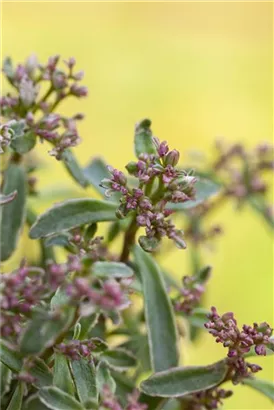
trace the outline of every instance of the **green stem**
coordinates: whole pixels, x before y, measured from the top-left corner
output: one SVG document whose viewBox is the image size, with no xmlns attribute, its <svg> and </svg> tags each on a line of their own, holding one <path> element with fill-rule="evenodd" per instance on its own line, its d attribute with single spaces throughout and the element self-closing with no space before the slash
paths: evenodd
<svg viewBox="0 0 274 410">
<path fill-rule="evenodd" d="M 134 245 L 135 239 L 136 234 L 139 227 L 136 224 L 135 218 L 134 216 L 125 234 L 124 239 L 123 246 L 120 258 L 120 261 L 125 262 L 127 262 L 129 257 L 131 246 Z"/>
<path fill-rule="evenodd" d="M 51 94 L 54 90 L 55 89 L 51 86 L 44 96 L 43 96 L 38 103 L 34 106 L 33 113 L 37 113 L 36 112 L 39 108 L 40 104 L 46 101 L 47 99 Z"/>
</svg>

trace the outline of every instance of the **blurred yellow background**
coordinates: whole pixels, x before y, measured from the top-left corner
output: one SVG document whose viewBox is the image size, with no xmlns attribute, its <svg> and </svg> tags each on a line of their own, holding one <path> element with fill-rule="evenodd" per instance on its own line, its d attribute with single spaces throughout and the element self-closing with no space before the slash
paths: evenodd
<svg viewBox="0 0 274 410">
<path fill-rule="evenodd" d="M 134 124 L 143 117 L 152 118 L 154 135 L 168 140 L 170 147 L 182 151 L 182 164 L 189 149 L 196 148 L 205 153 L 210 153 L 215 136 L 224 136 L 230 141 L 240 141 L 252 146 L 261 140 L 272 141 L 272 114 L 273 2 L 204 2 L 160 3 L 25 2 L 2 2 L 2 56 L 10 55 L 14 60 L 22 61 L 34 51 L 44 63 L 49 55 L 60 54 L 65 58 L 75 56 L 78 68 L 86 70 L 84 83 L 89 89 L 89 97 L 80 101 L 71 99 L 62 108 L 67 115 L 83 111 L 87 117 L 79 126 L 83 142 L 75 151 L 81 163 L 85 164 L 91 156 L 102 154 L 108 162 L 121 169 L 132 157 L 132 141 Z M 214 217 L 224 226 L 225 234 L 217 241 L 214 252 L 208 250 L 204 255 L 205 261 L 215 267 L 206 303 L 208 308 L 212 303 L 222 312 L 233 309 L 241 324 L 265 320 L 273 324 L 273 264 L 271 235 L 261 219 L 248 209 L 237 213 L 232 205 L 228 205 Z M 184 360 L 187 364 L 209 363 L 223 356 L 225 350 L 215 343 L 212 337 L 204 334 L 196 346 L 190 348 Z M 246 387 L 237 386 L 233 397 L 225 402 L 224 409 L 271 409 L 271 404 L 267 399 Z M 47 155 L 46 146 L 40 146 L 40 154 L 49 164 L 47 171 L 41 174 L 39 187 L 48 187 L 61 181 L 63 185 L 70 182 L 61 165 Z M 179 277 L 188 273 L 188 251 L 176 250 L 165 259 L 165 265 Z M 273 379 L 273 359 L 261 358 L 256 361 L 265 367 L 258 377 Z"/>
</svg>

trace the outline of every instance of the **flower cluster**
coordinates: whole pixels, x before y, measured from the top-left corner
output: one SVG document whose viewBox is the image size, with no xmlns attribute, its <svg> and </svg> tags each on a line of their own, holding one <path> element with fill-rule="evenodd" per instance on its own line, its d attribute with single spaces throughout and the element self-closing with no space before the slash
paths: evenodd
<svg viewBox="0 0 274 410">
<path fill-rule="evenodd" d="M 175 227 L 171 220 L 167 219 L 173 212 L 170 208 L 170 204 L 175 203 L 181 203 L 195 199 L 195 191 L 194 186 L 196 178 L 175 167 L 179 160 L 179 152 L 176 150 L 169 151 L 169 147 L 165 141 L 161 143 L 154 136 L 155 154 L 140 154 L 137 162 L 130 162 L 126 167 L 127 171 L 137 179 L 138 187 L 131 188 L 124 173 L 116 169 L 109 167 L 111 175 L 111 179 L 104 179 L 100 185 L 106 189 L 106 196 L 110 196 L 114 192 L 120 193 L 120 205 L 117 211 L 117 217 L 122 218 L 126 217 L 129 212 L 134 212 L 136 220 L 137 226 L 145 228 L 146 235 L 139 238 L 139 243 L 145 250 L 149 251 L 153 250 L 164 236 L 175 241 L 176 245 L 180 248 L 186 247 L 183 237 L 183 232 Z"/>
<path fill-rule="evenodd" d="M 121 410 L 123 409 L 118 400 L 111 391 L 107 385 L 105 385 L 103 389 L 103 391 L 102 396 L 103 396 L 99 409 L 102 410 Z M 149 407 L 147 405 L 143 403 L 139 403 L 139 398 L 140 394 L 138 390 L 136 389 L 135 389 L 132 394 L 127 395 L 127 403 L 125 408 L 124 406 L 124 410 L 145 410 Z"/>
<path fill-rule="evenodd" d="M 190 315 L 195 307 L 199 306 L 202 296 L 205 292 L 205 288 L 204 284 L 209 278 L 211 269 L 208 267 L 201 271 L 203 275 L 184 276 L 182 280 L 184 286 L 180 291 L 180 295 L 175 301 L 174 307 L 176 311 L 182 312 L 187 315 Z M 183 297 L 183 300 L 180 298 Z"/>
<path fill-rule="evenodd" d="M 55 349 L 66 356 L 72 360 L 80 360 L 81 356 L 82 357 L 90 358 L 92 352 L 96 347 L 92 341 L 93 340 L 87 340 L 83 341 L 77 340 L 70 340 L 70 341 L 56 345 Z"/>
<path fill-rule="evenodd" d="M 248 152 L 242 144 L 234 144 L 230 146 L 225 146 L 221 141 L 217 141 L 216 147 L 218 152 L 218 157 L 214 165 L 214 169 L 221 175 L 222 175 L 226 184 L 226 195 L 235 197 L 240 201 L 252 194 L 265 194 L 267 190 L 267 185 L 263 178 L 263 171 L 274 169 L 274 160 L 273 156 L 274 152 L 274 147 L 267 143 L 259 144 L 252 152 Z"/>
<path fill-rule="evenodd" d="M 25 64 L 20 64 L 14 68 L 11 59 L 6 59 L 4 63 L 3 71 L 10 84 L 16 89 L 17 93 L 15 96 L 8 94 L 4 96 L 0 99 L 0 104 L 2 116 L 10 120 L 24 120 L 24 133 L 31 131 L 35 136 L 40 137 L 41 141 L 46 140 L 52 144 L 53 148 L 49 153 L 59 159 L 61 159 L 63 152 L 68 148 L 79 144 L 80 140 L 76 126 L 76 121 L 83 119 L 83 114 L 77 114 L 70 118 L 68 118 L 54 112 L 60 102 L 70 96 L 83 97 L 87 96 L 87 88 L 78 84 L 83 77 L 83 71 L 74 72 L 75 63 L 75 59 L 71 58 L 65 62 L 66 67 L 65 71 L 59 67 L 60 56 L 57 55 L 49 58 L 48 62 L 44 65 L 39 63 L 36 56 L 32 55 L 26 60 Z M 2 149 L 10 143 L 10 135 L 5 126 L 3 132 L 1 129 L 1 145 Z M 49 86 L 47 92 L 39 98 L 41 89 L 45 86 Z"/>
<path fill-rule="evenodd" d="M 66 290 L 68 295 L 75 301 L 84 300 L 81 311 L 83 316 L 91 313 L 96 307 L 101 309 L 105 311 L 110 311 L 115 309 L 122 310 L 129 306 L 129 302 L 123 284 L 113 279 L 109 279 L 102 283 L 100 288 L 96 288 L 89 279 L 82 277 L 77 277 L 73 282 L 68 285 Z"/>
<path fill-rule="evenodd" d="M 232 381 L 236 384 L 244 378 L 249 376 L 250 372 L 254 373 L 262 369 L 260 366 L 246 362 L 244 355 L 249 352 L 253 346 L 257 355 L 266 355 L 266 346 L 270 344 L 271 342 L 270 338 L 273 330 L 266 322 L 260 324 L 254 323 L 252 327 L 244 324 L 241 331 L 238 327 L 237 323 L 232 312 L 228 312 L 221 316 L 217 312 L 216 308 L 212 306 L 209 318 L 211 320 L 204 325 L 216 339 L 216 343 L 222 343 L 224 347 L 228 347 L 227 362 L 233 372 Z"/>
<path fill-rule="evenodd" d="M 23 263 L 19 269 L 11 273 L 1 275 L 1 325 L 1 335 L 6 338 L 9 337 L 16 337 L 20 334 L 22 327 L 23 317 L 29 313 L 33 307 L 39 304 L 42 296 L 47 292 L 47 287 L 44 283 L 44 270 L 37 267 L 29 267 L 24 264 Z"/>
<path fill-rule="evenodd" d="M 231 397 L 233 393 L 231 390 L 226 390 L 218 388 L 213 388 L 215 389 L 211 389 L 193 394 L 190 400 L 186 405 L 186 410 L 211 410 L 219 408 L 223 403 L 223 399 Z"/>
</svg>

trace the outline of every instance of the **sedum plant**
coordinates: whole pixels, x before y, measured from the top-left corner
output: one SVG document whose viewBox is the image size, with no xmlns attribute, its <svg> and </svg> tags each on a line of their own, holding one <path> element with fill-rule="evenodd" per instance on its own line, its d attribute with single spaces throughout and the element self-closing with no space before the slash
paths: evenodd
<svg viewBox="0 0 274 410">
<path fill-rule="evenodd" d="M 152 135 L 150 120 L 146 119 L 136 125 L 134 135 L 135 158 L 126 165 L 124 172 L 107 165 L 102 158 L 95 158 L 84 168 L 79 165 L 72 150 L 81 140 L 75 124 L 84 117 L 78 113 L 69 119 L 58 112 L 59 104 L 70 97 L 80 98 L 87 96 L 87 88 L 79 84 L 84 73 L 75 71 L 75 61 L 72 57 L 61 65 L 59 56 L 50 57 L 46 64 L 40 64 L 33 55 L 15 68 L 9 58 L 4 61 L 3 72 L 12 90 L 1 98 L 1 137 L 2 167 L 1 212 L 1 262 L 9 260 L 17 248 L 22 229 L 25 225 L 31 238 L 39 244 L 40 256 L 31 260 L 23 259 L 18 267 L 1 275 L 1 409 L 12 410 L 108 410 L 151 410 L 155 409 L 184 410 L 217 409 L 237 390 L 236 385 L 244 384 L 274 400 L 274 384 L 256 377 L 261 368 L 256 362 L 256 357 L 274 353 L 271 325 L 265 322 L 239 326 L 233 312 L 219 313 L 214 306 L 209 313 L 202 307 L 212 268 L 203 264 L 201 249 L 211 243 L 223 231 L 219 225 L 207 224 L 207 216 L 226 201 L 236 201 L 237 207 L 250 206 L 273 229 L 273 217 L 267 201 L 269 188 L 265 175 L 273 169 L 273 147 L 263 143 L 250 152 L 241 145 L 226 146 L 219 142 L 213 163 L 208 161 L 194 169 L 180 167 L 180 153 Z M 40 194 L 36 177 L 35 147 L 37 143 L 46 143 L 53 160 L 61 161 L 74 181 L 84 190 L 90 186 L 97 192 L 96 198 L 82 196 L 62 200 L 37 216 L 35 206 Z M 224 346 L 223 359 L 205 366 L 184 366 L 178 347 L 180 337 L 183 344 L 189 334 L 193 342 L 203 331 L 209 332 L 216 341 Z M 158 263 L 158 255 L 174 246 L 190 258 L 192 265 L 189 275 L 184 277 L 181 286 Z"/>
</svg>

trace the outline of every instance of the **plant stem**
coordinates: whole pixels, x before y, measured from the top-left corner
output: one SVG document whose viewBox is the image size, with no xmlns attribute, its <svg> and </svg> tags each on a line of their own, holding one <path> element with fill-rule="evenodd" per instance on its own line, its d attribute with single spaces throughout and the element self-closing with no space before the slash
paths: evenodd
<svg viewBox="0 0 274 410">
<path fill-rule="evenodd" d="M 33 114 L 34 113 L 38 110 L 41 103 L 46 101 L 47 99 L 51 94 L 54 90 L 52 86 L 51 86 L 44 96 L 41 99 L 35 106 L 33 110 Z"/>
<path fill-rule="evenodd" d="M 133 218 L 126 232 L 124 237 L 124 241 L 122 250 L 120 258 L 120 261 L 125 262 L 127 262 L 129 257 L 130 251 L 131 246 L 134 244 L 135 240 L 135 236 L 137 231 L 139 227 L 136 225 L 135 218 Z"/>
</svg>

